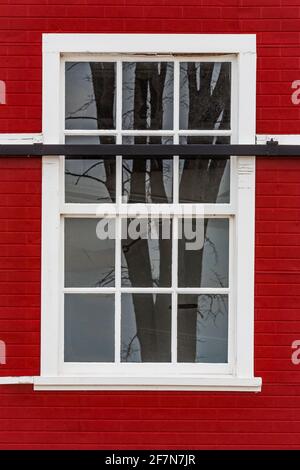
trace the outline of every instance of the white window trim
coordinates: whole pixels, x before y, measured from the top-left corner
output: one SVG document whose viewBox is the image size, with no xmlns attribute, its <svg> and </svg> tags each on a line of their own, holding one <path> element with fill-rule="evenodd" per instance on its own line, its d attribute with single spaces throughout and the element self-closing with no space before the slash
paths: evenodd
<svg viewBox="0 0 300 470">
<path fill-rule="evenodd" d="M 113 375 L 108 369 L 100 376 L 88 371 L 83 375 L 79 375 L 77 368 L 63 373 L 59 359 L 62 353 L 62 346 L 59 335 L 60 327 L 60 290 L 61 262 L 60 257 L 61 231 L 60 215 L 61 209 L 60 185 L 62 157 L 44 156 L 43 161 L 42 219 L 42 308 L 41 331 L 41 376 L 34 379 L 35 389 L 55 390 L 60 389 L 128 389 L 151 388 L 158 389 L 231 390 L 260 391 L 262 379 L 254 377 L 253 362 L 254 318 L 254 227 L 255 205 L 255 157 L 237 157 L 236 220 L 235 226 L 236 253 L 234 270 L 236 274 L 234 282 L 237 291 L 235 329 L 235 357 L 233 370 L 225 374 L 216 374 L 209 364 L 201 375 L 192 370 L 188 375 L 180 376 L 172 373 L 172 367 L 167 375 L 158 367 L 156 376 L 148 374 L 146 365 L 132 369 L 132 373 Z M 54 144 L 63 141 L 62 124 L 63 115 L 61 111 L 63 91 L 61 85 L 63 78 L 62 57 L 66 54 L 115 54 L 236 54 L 238 67 L 237 88 L 237 133 L 238 137 L 234 143 L 255 144 L 256 51 L 256 35 L 191 35 L 83 34 L 43 34 L 43 139 L 45 144 Z"/>
</svg>

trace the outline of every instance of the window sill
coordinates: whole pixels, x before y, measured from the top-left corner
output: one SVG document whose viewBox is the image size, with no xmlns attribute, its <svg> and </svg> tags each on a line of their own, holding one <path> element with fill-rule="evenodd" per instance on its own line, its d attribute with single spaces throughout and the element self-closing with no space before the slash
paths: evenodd
<svg viewBox="0 0 300 470">
<path fill-rule="evenodd" d="M 165 377 L 127 377 L 114 377 L 110 376 L 94 377 L 74 377 L 34 377 L 33 381 L 34 385 L 34 390 L 41 391 L 46 390 L 50 391 L 61 390 L 170 390 L 179 391 L 183 390 L 192 391 L 234 391 L 257 392 L 261 391 L 262 382 L 261 378 L 254 377 L 252 378 L 242 378 L 226 376 L 205 376 L 199 377 L 191 376 L 177 377 L 173 376 Z"/>
<path fill-rule="evenodd" d="M 248 378 L 243 378 L 223 376 L 203 376 L 201 377 L 187 376 L 179 378 L 170 376 L 170 377 L 107 377 L 48 377 L 36 376 L 34 377 L 0 377 L 0 385 L 34 384 L 34 390 L 41 391 L 46 390 L 50 391 L 63 390 L 69 391 L 74 390 L 156 390 L 193 391 L 233 391 L 260 392 L 262 385 L 262 379 L 258 377 Z"/>
</svg>

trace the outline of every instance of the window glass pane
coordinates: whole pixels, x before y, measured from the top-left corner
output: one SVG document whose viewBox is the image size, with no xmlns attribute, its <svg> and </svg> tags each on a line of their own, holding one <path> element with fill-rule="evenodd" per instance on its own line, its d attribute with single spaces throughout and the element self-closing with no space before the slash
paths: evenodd
<svg viewBox="0 0 300 470">
<path fill-rule="evenodd" d="M 114 235 L 114 227 L 115 223 L 113 219 L 71 218 L 65 218 L 65 287 L 110 287 L 115 285 L 115 240 L 107 238 L 105 239 L 100 239 L 103 232 L 109 234 L 112 238 Z"/>
<path fill-rule="evenodd" d="M 173 125 L 173 72 L 174 68 L 173 63 L 163 62 L 123 62 L 123 105 L 122 116 L 124 129 L 172 129 Z"/>
<path fill-rule="evenodd" d="M 226 295 L 219 295 L 215 294 L 205 295 L 188 295 L 178 295 L 178 362 L 185 362 L 192 363 L 196 362 L 209 363 L 228 363 L 228 299 Z"/>
<path fill-rule="evenodd" d="M 231 63 L 227 62 L 184 62 L 180 64 L 180 129 L 230 129 L 230 121 Z"/>
<path fill-rule="evenodd" d="M 65 68 L 65 125 L 66 129 L 111 129 L 115 128 L 115 98 L 116 64 L 112 62 L 67 62 Z"/>
<path fill-rule="evenodd" d="M 171 296 L 164 294 L 122 294 L 122 301 L 121 326 L 121 362 L 171 362 Z"/>
<path fill-rule="evenodd" d="M 114 362 L 114 312 L 115 310 L 114 295 L 65 294 L 65 299 L 64 341 L 64 356 L 65 362 Z"/>
<path fill-rule="evenodd" d="M 116 161 L 115 157 L 103 159 L 96 159 L 88 156 L 81 159 L 76 159 L 69 157 L 65 157 L 65 203 L 114 203 L 116 190 Z M 68 136 L 66 139 L 66 144 L 82 144 L 86 145 L 111 144 L 115 144 L 115 137 L 111 136 L 87 136 L 89 137 L 82 136 L 78 137 Z"/>
<path fill-rule="evenodd" d="M 178 283 L 179 287 L 228 287 L 229 267 L 229 220 L 218 218 L 185 218 L 179 220 L 179 228 L 180 234 L 178 244 Z"/>
<path fill-rule="evenodd" d="M 122 286 L 137 287 L 169 287 L 171 283 L 172 235 L 171 232 L 171 222 L 170 218 L 157 219 L 135 218 L 131 219 L 122 220 Z"/>
<path fill-rule="evenodd" d="M 201 158 L 180 158 L 180 165 L 179 176 L 180 180 L 179 187 L 179 203 L 230 203 L 230 158 L 206 158 L 201 156 Z M 180 138 L 180 144 L 230 144 L 230 137 L 216 137 L 184 136 Z"/>
<path fill-rule="evenodd" d="M 123 157 L 122 163 L 122 194 L 124 203 L 172 203 L 173 179 L 173 160 L 169 158 L 144 158 L 139 156 L 133 159 Z M 169 145 L 173 143 L 173 139 L 169 137 L 158 137 L 160 136 L 144 137 L 123 137 L 123 144 L 129 145 L 134 144 L 165 144 Z"/>
</svg>

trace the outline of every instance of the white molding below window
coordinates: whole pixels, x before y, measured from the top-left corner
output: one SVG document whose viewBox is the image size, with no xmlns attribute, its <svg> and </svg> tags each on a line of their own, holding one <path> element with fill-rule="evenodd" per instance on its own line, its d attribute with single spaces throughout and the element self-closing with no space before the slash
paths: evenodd
<svg viewBox="0 0 300 470">
<path fill-rule="evenodd" d="M 209 391 L 250 391 L 257 392 L 261 391 L 261 378 L 242 378 L 223 376 L 219 375 L 215 377 L 203 376 L 199 377 L 189 376 L 179 378 L 178 376 L 162 377 L 157 378 L 140 376 L 140 377 L 83 377 L 39 377 L 34 379 L 34 389 L 37 390 L 171 390 L 178 391 L 182 390 Z"/>
<path fill-rule="evenodd" d="M 9 144 L 16 145 L 25 144 L 30 145 L 36 143 L 42 143 L 43 141 L 43 137 L 42 133 L 0 133 L 0 144 L 5 145 Z"/>
<path fill-rule="evenodd" d="M 260 392 L 262 384 L 261 378 L 243 378 L 218 375 L 219 376 L 203 376 L 199 377 L 191 376 L 187 376 L 183 378 L 173 377 L 161 377 L 154 379 L 151 377 L 99 377 L 71 377 L 67 376 L 63 377 L 42 377 L 38 376 L 32 377 L 0 377 L 0 385 L 17 384 L 33 384 L 36 391 L 60 391 L 84 390 L 88 391 L 103 390 L 144 390 L 205 391 L 228 391 Z"/>
<path fill-rule="evenodd" d="M 300 143 L 300 134 L 270 134 L 266 135 L 258 134 L 256 136 L 256 140 L 257 144 L 261 144 L 263 145 L 267 143 L 269 141 L 273 139 L 273 140 L 278 142 L 278 144 L 283 145 L 299 145 Z"/>
</svg>

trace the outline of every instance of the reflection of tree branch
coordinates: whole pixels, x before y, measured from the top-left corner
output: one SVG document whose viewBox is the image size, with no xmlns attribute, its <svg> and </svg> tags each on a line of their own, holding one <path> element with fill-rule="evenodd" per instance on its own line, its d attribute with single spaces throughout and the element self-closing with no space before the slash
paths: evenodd
<svg viewBox="0 0 300 470">
<path fill-rule="evenodd" d="M 103 287 L 107 286 L 112 283 L 115 277 L 115 270 L 113 267 L 102 279 L 96 282 L 94 287 Z"/>
<path fill-rule="evenodd" d="M 211 240 L 206 234 L 205 239 L 205 243 L 208 243 L 212 250 L 214 255 L 215 260 L 215 264 L 219 263 L 218 262 L 218 254 L 215 243 L 211 241 Z"/>
<path fill-rule="evenodd" d="M 216 321 L 219 314 L 224 315 L 224 311 L 226 311 L 226 304 L 224 299 L 224 295 L 216 294 L 203 294 L 204 299 L 202 305 L 197 309 L 197 313 L 202 319 L 201 325 L 205 327 L 206 326 L 203 321 L 208 321 L 212 316 L 215 327 L 216 325 Z M 208 305 L 205 305 L 205 298 L 208 303 Z M 214 308 L 215 301 L 218 305 Z M 223 307 L 222 310 L 220 303 Z"/>
<path fill-rule="evenodd" d="M 133 345 L 134 340 L 138 338 L 138 334 L 136 333 L 131 339 L 128 345 L 124 346 L 126 347 L 125 354 L 125 361 L 123 362 L 127 362 L 128 359 L 133 352 L 135 352 L 136 351 L 131 351 L 132 343 Z M 124 351 L 124 348 L 122 348 L 122 351 Z M 124 354 L 121 355 L 124 357 Z"/>
<path fill-rule="evenodd" d="M 95 97 L 90 95 L 88 101 L 84 103 L 74 111 L 70 112 L 69 111 L 69 116 L 65 119 L 71 119 L 75 118 L 76 120 L 76 116 L 73 116 L 76 114 L 80 112 L 81 111 L 86 111 L 89 107 L 91 104 L 95 102 Z"/>
<path fill-rule="evenodd" d="M 104 274 L 103 278 L 97 281 L 93 287 L 106 287 L 110 285 L 114 284 L 115 278 L 115 268 L 112 268 L 110 271 L 105 274 Z M 122 286 L 131 286 L 129 277 L 128 268 L 125 266 L 121 266 L 121 280 Z"/>
<path fill-rule="evenodd" d="M 77 185 L 81 177 L 87 178 L 93 180 L 94 180 L 105 185 L 106 185 L 106 181 L 102 180 L 99 178 L 92 176 L 93 175 L 80 174 L 68 171 L 67 169 L 65 173 L 65 174 L 69 176 L 73 176 L 78 178 L 75 184 Z"/>
<path fill-rule="evenodd" d="M 75 183 L 75 185 L 77 185 L 81 177 L 83 177 L 90 171 L 96 167 L 100 165 L 103 165 L 103 161 L 99 161 L 101 162 L 97 162 L 93 164 L 86 170 L 80 175 Z"/>
<path fill-rule="evenodd" d="M 223 288 L 225 287 L 221 277 L 215 270 L 211 270 L 211 271 L 214 275 L 218 282 L 221 287 Z"/>
<path fill-rule="evenodd" d="M 96 117 L 88 116 L 68 116 L 64 119 L 67 120 L 83 119 L 96 120 L 97 122 L 97 118 Z"/>
<path fill-rule="evenodd" d="M 68 72 L 80 64 L 79 62 L 74 62 L 76 63 L 71 63 L 71 64 L 66 66 L 66 72 Z"/>
<path fill-rule="evenodd" d="M 129 168 L 124 162 L 124 160 L 122 166 L 122 167 L 124 171 L 125 171 L 130 174 L 134 173 L 133 172 L 133 171 L 129 169 Z"/>
</svg>

